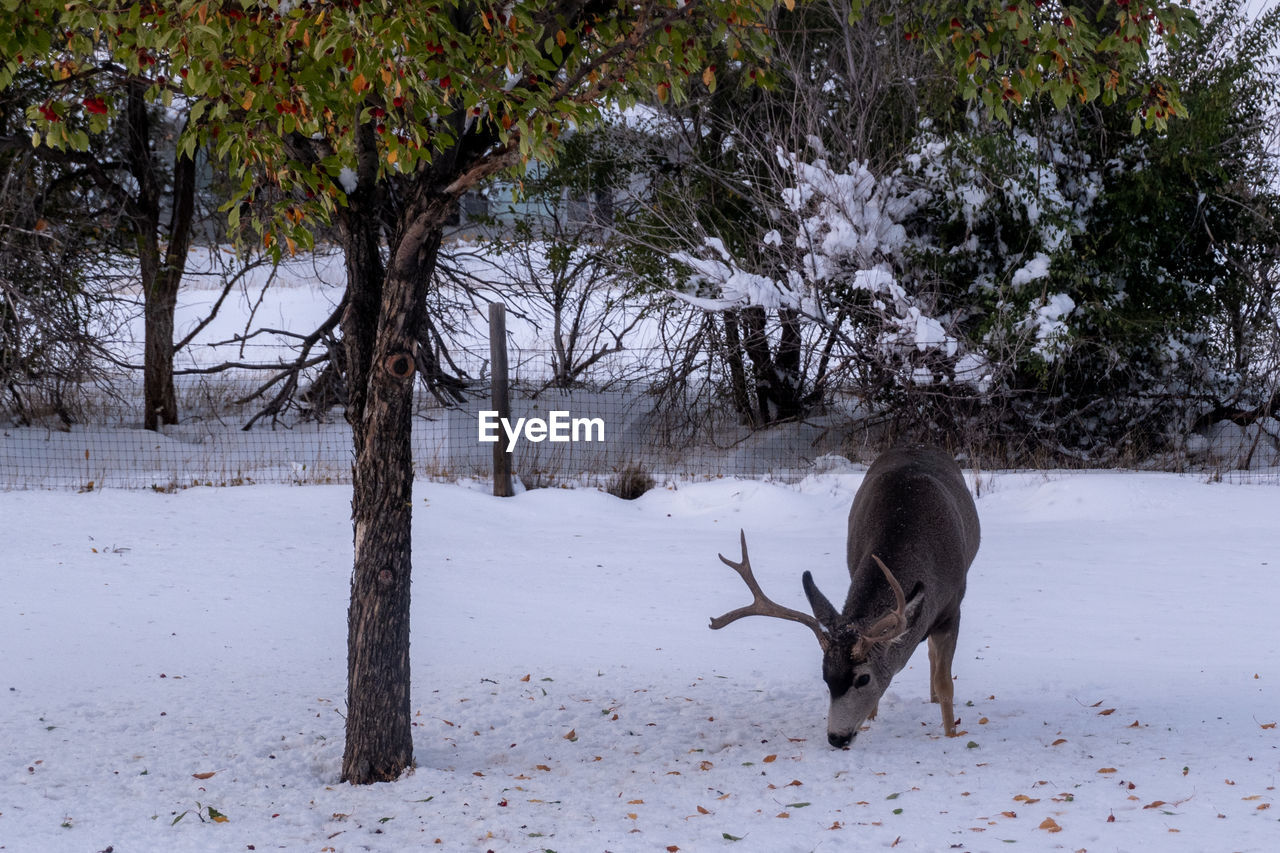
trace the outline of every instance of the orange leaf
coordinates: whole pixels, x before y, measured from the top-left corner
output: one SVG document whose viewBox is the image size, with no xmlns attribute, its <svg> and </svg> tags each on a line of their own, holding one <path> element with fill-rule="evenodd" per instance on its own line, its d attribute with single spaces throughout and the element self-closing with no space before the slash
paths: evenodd
<svg viewBox="0 0 1280 853">
<path fill-rule="evenodd" d="M 635 813 L 627 813 L 627 818 L 632 820 L 636 820 L 639 816 Z"/>
<path fill-rule="evenodd" d="M 1110 708 L 1098 712 L 1098 715 L 1104 716 L 1108 716 L 1114 713 L 1116 709 L 1114 708 Z"/>
<path fill-rule="evenodd" d="M 706 771 L 710 770 L 714 766 L 712 762 L 708 760 L 701 761 L 699 766 L 701 770 Z"/>
<path fill-rule="evenodd" d="M 1274 729 L 1278 726 L 1276 722 L 1273 722 L 1265 724 L 1261 724 L 1261 728 L 1265 730 L 1270 729 Z"/>
<path fill-rule="evenodd" d="M 358 93 L 368 88 L 368 81 L 362 73 L 356 76 L 352 81 L 352 90 Z"/>
<path fill-rule="evenodd" d="M 548 766 L 543 764 L 535 765 L 535 769 L 543 771 L 549 771 L 552 769 Z"/>
<path fill-rule="evenodd" d="M 784 811 L 776 815 L 777 818 L 789 818 L 790 814 Z"/>
<path fill-rule="evenodd" d="M 1096 773 L 1103 774 L 1108 774 L 1117 772 L 1117 769 L 1113 767 L 1105 767 L 1099 769 Z"/>
<path fill-rule="evenodd" d="M 1005 811 L 1000 813 L 1007 818 L 1017 818 L 1016 812 L 1012 811 Z"/>
<path fill-rule="evenodd" d="M 525 676 L 520 679 L 519 680 L 526 683 L 530 681 L 531 677 L 531 674 L 526 674 Z"/>
<path fill-rule="evenodd" d="M 777 760 L 777 754 L 771 754 L 764 757 L 763 760 L 764 763 L 771 763 Z"/>
<path fill-rule="evenodd" d="M 644 804 L 644 800 L 642 799 L 635 799 L 628 801 L 628 804 Z"/>
<path fill-rule="evenodd" d="M 668 853 L 677 853 L 681 849 L 676 845 L 670 845 L 665 848 Z"/>
<path fill-rule="evenodd" d="M 206 780 L 214 776 L 217 771 L 212 771 L 206 772 L 192 774 L 192 777 L 199 780 Z"/>
<path fill-rule="evenodd" d="M 696 808 L 698 813 L 704 815 L 710 814 L 709 810 L 699 804 Z"/>
<path fill-rule="evenodd" d="M 1063 745 L 1061 744 L 1067 743 L 1067 740 L 1063 738 L 1059 738 L 1053 741 L 1051 745 L 1054 746 Z"/>
<path fill-rule="evenodd" d="M 576 729 L 571 729 L 569 732 L 562 736 L 564 740 L 565 739 L 573 742 L 577 740 Z"/>
<path fill-rule="evenodd" d="M 1161 800 L 1156 800 L 1151 803 L 1143 807 L 1144 810 L 1158 808 L 1166 804 L 1166 802 Z"/>
<path fill-rule="evenodd" d="M 1037 827 L 1052 833 L 1054 833 L 1062 831 L 1062 827 L 1053 820 L 1053 818 L 1047 818 Z"/>
</svg>

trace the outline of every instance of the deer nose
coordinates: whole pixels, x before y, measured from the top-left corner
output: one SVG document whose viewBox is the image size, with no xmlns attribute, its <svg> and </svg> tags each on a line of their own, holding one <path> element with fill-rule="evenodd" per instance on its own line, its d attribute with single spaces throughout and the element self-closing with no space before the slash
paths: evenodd
<svg viewBox="0 0 1280 853">
<path fill-rule="evenodd" d="M 831 746 L 835 748 L 844 748 L 851 742 L 857 733 L 848 734 L 828 733 L 828 740 Z"/>
</svg>

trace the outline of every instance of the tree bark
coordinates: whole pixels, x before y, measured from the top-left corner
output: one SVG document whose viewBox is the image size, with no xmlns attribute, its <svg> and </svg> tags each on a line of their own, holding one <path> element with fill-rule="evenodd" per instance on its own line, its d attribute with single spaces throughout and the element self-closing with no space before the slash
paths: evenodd
<svg viewBox="0 0 1280 853">
<path fill-rule="evenodd" d="M 742 346 L 736 309 L 723 313 L 725 337 L 725 357 L 730 373 L 730 390 L 734 408 L 738 412 L 741 423 L 750 426 L 756 426 L 756 414 L 753 410 L 747 384 L 746 374 L 742 359 Z"/>
<path fill-rule="evenodd" d="M 394 780 L 413 766 L 410 685 L 410 609 L 412 494 L 414 471 L 411 448 L 412 410 L 419 333 L 424 321 L 425 302 L 438 255 L 443 224 L 456 202 L 441 193 L 419 192 L 400 213 L 385 271 L 381 259 L 378 183 L 376 179 L 376 143 L 369 128 L 358 153 L 358 185 L 340 216 L 348 276 L 348 306 L 342 319 L 349 394 L 347 418 L 352 427 L 354 451 L 352 512 L 354 556 L 348 624 L 348 700 L 342 779 L 355 785 Z M 431 185 L 428 176 L 414 182 Z"/>
<path fill-rule="evenodd" d="M 167 247 L 161 250 L 161 215 L 162 177 L 156 166 L 152 145 L 153 126 L 146 101 L 144 82 L 131 80 L 127 85 L 124 113 L 128 169 L 136 184 L 136 190 L 128 209 L 138 252 L 143 301 L 144 329 L 143 383 L 144 387 L 144 429 L 156 430 L 163 424 L 177 424 L 178 416 L 173 370 L 175 317 L 178 292 L 185 267 L 194 218 L 195 161 L 179 152 L 175 155 Z"/>
</svg>

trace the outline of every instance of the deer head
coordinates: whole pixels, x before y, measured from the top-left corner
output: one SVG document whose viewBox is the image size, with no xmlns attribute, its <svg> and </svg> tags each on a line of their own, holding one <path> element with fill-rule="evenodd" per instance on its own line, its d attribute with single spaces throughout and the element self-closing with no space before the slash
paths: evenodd
<svg viewBox="0 0 1280 853">
<path fill-rule="evenodd" d="M 823 678 L 831 694 L 828 718 L 828 742 L 838 748 L 848 745 L 857 734 L 864 720 L 875 718 L 879 701 L 900 666 L 897 644 L 902 643 L 922 598 L 919 591 L 908 601 L 893 574 L 878 556 L 872 554 L 872 559 L 882 572 L 894 595 L 896 605 L 891 609 L 863 622 L 845 618 L 818 589 L 807 570 L 802 577 L 804 590 L 817 619 L 827 632 L 829 639 L 823 650 Z"/>
<path fill-rule="evenodd" d="M 845 618 L 818 589 L 809 571 L 803 572 L 802 583 L 814 615 L 777 605 L 762 592 L 750 565 L 744 530 L 740 532 L 742 559 L 738 563 L 718 554 L 721 560 L 740 575 L 753 595 L 753 603 L 712 619 L 709 627 L 719 629 L 747 615 L 762 615 L 799 622 L 813 630 L 823 654 L 823 676 L 831 695 L 828 723 L 828 741 L 835 747 L 845 747 L 855 737 L 864 719 L 874 719 L 879 700 L 898 668 L 885 652 L 906 633 L 911 615 L 920 599 L 918 595 L 908 602 L 892 573 L 878 556 L 872 555 L 894 593 L 896 606 L 868 623 L 859 624 Z"/>
</svg>

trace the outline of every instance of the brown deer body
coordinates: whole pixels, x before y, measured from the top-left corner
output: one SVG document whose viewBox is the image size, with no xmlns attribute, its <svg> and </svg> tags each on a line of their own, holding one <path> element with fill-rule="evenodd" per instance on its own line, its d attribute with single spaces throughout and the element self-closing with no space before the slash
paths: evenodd
<svg viewBox="0 0 1280 853">
<path fill-rule="evenodd" d="M 755 598 L 752 604 L 711 620 L 711 627 L 716 630 L 746 615 L 766 615 L 800 622 L 812 628 L 823 651 L 823 676 L 831 695 L 827 738 L 834 747 L 848 746 L 865 719 L 874 719 L 878 703 L 894 675 L 905 666 L 919 642 L 929 641 L 931 699 L 940 704 L 946 735 L 955 735 L 951 666 L 956 646 L 967 571 L 979 547 L 980 527 L 976 508 L 956 461 L 938 448 L 913 447 L 889 450 L 875 460 L 855 496 L 849 517 L 847 557 L 851 583 L 843 609 L 838 611 L 817 588 L 807 570 L 801 578 L 813 615 L 779 606 L 764 595 L 752 575 L 743 534 L 741 563 L 720 558 L 742 576 Z"/>
</svg>

